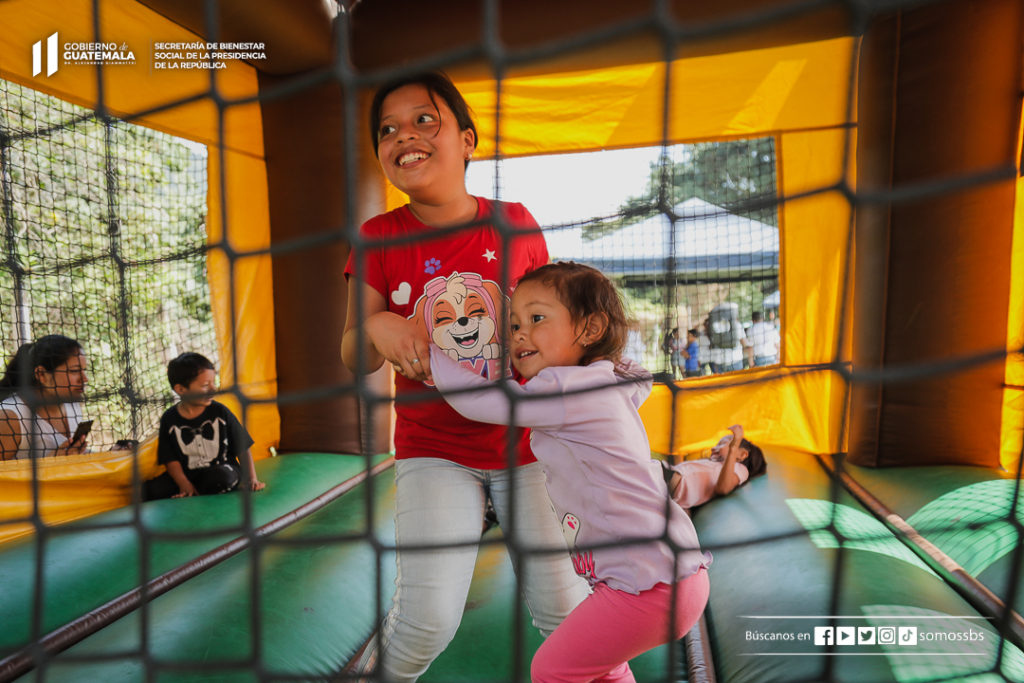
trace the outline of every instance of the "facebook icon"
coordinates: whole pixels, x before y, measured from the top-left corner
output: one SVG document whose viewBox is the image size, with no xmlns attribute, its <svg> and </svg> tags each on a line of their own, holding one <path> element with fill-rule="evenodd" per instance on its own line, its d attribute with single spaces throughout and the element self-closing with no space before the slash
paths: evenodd
<svg viewBox="0 0 1024 683">
<path fill-rule="evenodd" d="M 834 627 L 814 627 L 814 645 L 824 646 L 835 644 L 834 635 Z"/>
</svg>

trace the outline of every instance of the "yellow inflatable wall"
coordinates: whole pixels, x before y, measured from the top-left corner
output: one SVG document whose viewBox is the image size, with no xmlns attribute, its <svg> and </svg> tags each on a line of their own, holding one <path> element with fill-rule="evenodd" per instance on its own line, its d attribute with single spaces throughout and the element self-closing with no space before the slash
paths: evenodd
<svg viewBox="0 0 1024 683">
<path fill-rule="evenodd" d="M 849 37 L 811 43 L 600 69 L 507 78 L 501 85 L 501 152 L 505 157 L 662 144 L 665 79 L 677 97 L 668 113 L 670 143 L 774 134 L 778 150 L 780 190 L 787 199 L 780 211 L 783 352 L 781 367 L 682 383 L 673 390 L 662 384 L 641 408 L 654 451 L 681 454 L 712 445 L 729 424 L 744 423 L 752 440 L 812 452 L 842 451 L 840 423 L 845 399 L 845 381 L 826 365 L 848 356 L 839 337 L 844 276 L 848 267 L 852 214 L 850 204 L 837 188 L 844 182 L 852 186 L 855 169 L 852 163 L 844 169 L 847 147 L 856 141 L 849 98 L 858 41 Z M 480 137 L 477 156 L 495 154 L 495 82 L 464 79 L 457 82 L 475 113 Z M 404 201 L 396 192 L 389 200 L 393 205 Z"/>
<path fill-rule="evenodd" d="M 276 384 L 270 257 L 261 251 L 270 245 L 260 107 L 249 99 L 257 94 L 256 70 L 243 62 L 230 62 L 227 69 L 210 72 L 180 71 L 152 74 L 150 48 L 154 35 L 165 41 L 193 41 L 197 37 L 136 1 L 103 2 L 99 30 L 102 40 L 128 43 L 138 57 L 136 65 L 102 70 L 103 103 L 111 113 L 174 135 L 209 145 L 208 231 L 211 248 L 208 265 L 212 304 L 219 341 L 220 377 L 225 394 L 219 398 L 241 416 L 254 439 L 254 456 L 266 457 L 269 447 L 277 443 L 279 427 L 275 404 Z M 66 64 L 50 77 L 32 77 L 31 45 L 58 29 L 62 35 L 79 40 L 95 40 L 92 0 L 57 2 L 16 0 L 0 4 L 0 77 L 93 109 L 98 105 L 99 73 L 95 67 Z M 131 502 L 132 461 L 124 452 L 46 459 L 36 471 L 40 484 L 38 507 L 41 520 L 48 523 L 70 521 Z M 0 462 L 0 495 L 4 499 L 0 527 L 0 540 L 24 534 L 33 527 L 26 521 L 33 508 L 29 462 Z M 140 450 L 140 474 L 151 477 L 156 472 L 154 443 Z M 220 109 L 209 95 L 214 91 L 228 103 Z M 222 194 L 219 179 L 222 169 L 225 181 Z"/>
</svg>

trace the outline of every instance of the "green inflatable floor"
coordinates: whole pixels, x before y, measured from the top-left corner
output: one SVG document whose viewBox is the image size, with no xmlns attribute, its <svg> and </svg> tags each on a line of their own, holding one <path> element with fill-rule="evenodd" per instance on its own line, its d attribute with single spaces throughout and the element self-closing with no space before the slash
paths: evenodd
<svg viewBox="0 0 1024 683">
<path fill-rule="evenodd" d="M 395 569 L 393 553 L 374 550 L 393 543 L 393 474 L 388 470 L 253 548 L 227 559 L 95 633 L 19 679 L 27 681 L 252 681 L 282 676 L 299 680 L 331 677 L 357 651 L 390 603 Z M 241 494 L 146 503 L 136 521 L 134 509 L 120 510 L 65 527 L 42 543 L 31 540 L 0 549 L 0 581 L 17 589 L 0 593 L 0 614 L 4 614 L 2 657 L 20 648 L 33 632 L 44 633 L 135 587 L 140 576 L 154 577 L 238 535 L 241 529 L 262 525 L 366 468 L 366 460 L 349 456 L 306 454 L 285 456 L 259 463 L 260 477 L 269 484 L 267 490 L 253 497 L 250 509 Z M 466 614 L 454 641 L 424 677 L 425 681 L 506 681 L 514 679 L 514 610 L 521 602 L 514 598 L 514 577 L 499 531 L 492 531 L 480 554 Z M 650 652 L 631 663 L 639 681 L 667 681 L 671 655 L 678 669 L 681 649 L 678 644 Z M 523 612 L 523 639 L 519 671 L 525 676 L 540 638 Z M 33 598 L 34 569 L 41 560 L 44 589 L 38 606 Z M 32 620 L 36 611 L 43 617 L 42 626 Z M 150 531 L 143 535 L 133 521 Z M 151 539 L 139 550 L 141 538 Z"/>
<path fill-rule="evenodd" d="M 46 633 L 94 609 L 143 583 L 243 534 L 245 529 L 263 525 L 366 469 L 366 461 L 361 457 L 317 454 L 296 454 L 259 461 L 260 478 L 271 483 L 266 490 L 250 497 L 242 493 L 146 503 L 138 508 L 128 507 L 55 528 L 42 535 L 20 539 L 0 547 L 0 614 L 4 622 L 0 632 L 0 657 L 24 645 L 31 636 Z"/>
<path fill-rule="evenodd" d="M 1012 474 L 995 469 L 970 466 L 901 467 L 879 469 L 847 466 L 846 471 L 883 504 L 901 517 L 1003 601 L 1010 595 L 1016 596 L 1011 606 L 1019 613 L 1024 611 L 1024 576 L 1013 571 L 1016 552 L 1021 541 L 1018 530 L 1024 522 L 1024 495 L 1020 490 L 1020 484 Z"/>
<path fill-rule="evenodd" d="M 769 453 L 769 474 L 697 510 L 694 519 L 703 546 L 713 552 L 708 622 L 717 678 L 724 683 L 811 681 L 1024 681 L 1024 654 L 1000 640 L 991 625 L 852 497 L 833 485 L 816 459 L 804 453 Z M 99 631 L 22 677 L 26 681 L 252 681 L 286 677 L 292 680 L 325 679 L 337 673 L 365 641 L 390 603 L 395 570 L 393 553 L 379 550 L 393 543 L 393 475 L 389 469 L 302 520 L 205 571 Z M 155 502 L 108 513 L 0 548 L 0 658 L 18 651 L 34 636 L 46 633 L 137 586 L 141 579 L 157 576 L 290 511 L 367 468 L 361 457 L 298 453 L 258 463 L 269 489 L 252 497 L 242 494 Z M 1013 480 L 969 468 L 915 468 L 911 471 L 853 471 L 854 475 L 896 511 L 926 531 L 980 577 L 1005 576 L 1016 545 L 1015 529 L 1004 522 Z M 454 640 L 422 679 L 428 683 L 524 680 L 539 639 L 515 594 L 513 573 L 498 531 L 490 531 L 481 550 L 464 620 Z M 871 627 L 875 632 L 909 623 L 940 635 L 980 633 L 981 642 L 923 641 L 913 648 L 878 642 L 848 647 L 815 644 L 816 627 Z M 630 663 L 640 682 L 678 679 L 680 650 L 678 644 L 650 652 Z"/>
<path fill-rule="evenodd" d="M 147 666 L 137 653 L 145 651 L 150 662 L 148 669 L 158 681 L 251 681 L 276 675 L 322 677 L 332 675 L 353 654 L 365 638 L 377 612 L 373 579 L 377 572 L 376 552 L 365 534 L 371 529 L 373 537 L 385 542 L 392 536 L 393 488 L 390 471 L 376 477 L 372 486 L 361 485 L 316 513 L 283 530 L 256 552 L 246 551 L 214 567 L 154 600 L 144 612 L 138 610 L 101 630 L 56 658 L 46 671 L 46 681 L 101 680 L 108 683 L 145 680 Z M 389 595 L 393 574 L 393 560 L 382 562 L 382 580 Z M 80 660 L 111 656 L 111 662 L 86 663 Z M 275 478 L 265 477 L 270 487 Z"/>
<path fill-rule="evenodd" d="M 454 640 L 420 680 L 426 683 L 471 683 L 515 681 L 514 656 L 515 606 L 520 604 L 521 632 L 523 646 L 518 670 L 522 676 L 521 680 L 528 680 L 531 657 L 541 642 L 539 632 L 530 625 L 529 613 L 515 597 L 515 577 L 505 545 L 491 542 L 481 548 L 463 620 Z M 684 669 L 682 645 L 678 643 L 673 646 L 662 646 L 630 661 L 630 666 L 638 682 L 666 682 L 686 679 L 667 676 L 666 671 Z M 497 530 L 487 534 L 489 540 L 501 537 Z M 675 658 L 670 670 L 669 657 Z"/>
<path fill-rule="evenodd" d="M 695 511 L 694 520 L 702 546 L 712 551 L 711 594 L 707 614 L 718 680 L 733 683 L 764 683 L 798 681 L 863 681 L 867 683 L 956 680 L 968 681 L 1024 680 L 1024 656 L 1008 644 L 1000 661 L 998 652 L 1003 642 L 988 622 L 854 499 L 833 485 L 814 456 L 794 452 L 768 453 L 768 474 Z M 920 639 L 916 644 L 889 640 L 902 627 L 913 627 Z"/>
</svg>

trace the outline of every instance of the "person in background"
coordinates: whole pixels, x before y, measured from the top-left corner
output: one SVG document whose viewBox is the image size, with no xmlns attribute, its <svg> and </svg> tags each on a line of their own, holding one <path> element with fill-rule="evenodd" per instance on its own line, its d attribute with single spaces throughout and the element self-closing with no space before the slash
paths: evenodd
<svg viewBox="0 0 1024 683">
<path fill-rule="evenodd" d="M 22 345 L 9 362 L 0 385 L 0 460 L 78 454 L 84 452 L 87 444 L 86 435 L 73 439 L 82 416 L 82 401 L 87 383 L 87 359 L 79 342 L 66 336 L 53 334 L 44 336 L 35 342 Z"/>
<path fill-rule="evenodd" d="M 754 366 L 765 366 L 779 362 L 780 336 L 774 325 L 763 320 L 763 314 L 759 311 L 754 311 L 752 315 L 752 323 L 748 335 L 752 348 Z"/>
<path fill-rule="evenodd" d="M 701 370 L 700 347 L 697 328 L 692 328 L 687 331 L 687 335 L 686 346 L 682 353 L 685 359 L 685 378 L 702 376 Z"/>
<path fill-rule="evenodd" d="M 753 363 L 753 352 L 752 347 L 739 320 L 737 303 L 723 302 L 714 307 L 709 314 L 707 332 L 711 341 L 712 369 L 715 374 L 739 370 Z"/>
<path fill-rule="evenodd" d="M 678 327 L 674 327 L 671 331 L 667 342 L 670 351 L 671 369 L 673 379 L 681 378 L 685 376 L 684 368 L 685 364 L 685 350 L 683 342 L 680 336 L 680 332 Z"/>
<path fill-rule="evenodd" d="M 698 348 L 698 354 L 700 361 L 700 370 L 702 375 L 712 374 L 716 372 L 716 366 L 713 353 L 720 350 L 712 349 L 710 339 L 710 318 L 705 318 L 699 331 Z"/>
<path fill-rule="evenodd" d="M 729 428 L 730 433 L 722 437 L 706 458 L 686 460 L 671 466 L 663 462 L 663 473 L 671 496 L 682 508 L 687 509 L 703 504 L 715 497 L 727 495 L 751 479 L 766 473 L 766 463 L 762 450 L 744 437 L 742 426 L 734 425 Z"/>
<path fill-rule="evenodd" d="M 216 371 L 211 361 L 199 353 L 185 352 L 168 363 L 168 380 L 174 392 L 180 397 L 180 401 L 161 416 L 158 438 L 157 461 L 166 467 L 166 472 L 143 483 L 143 500 L 177 498 L 228 492 L 237 489 L 240 482 L 252 491 L 261 491 L 266 485 L 258 480 L 250 448 L 254 441 L 229 409 L 212 398 L 216 388 Z M 244 476 L 240 459 L 245 463 Z"/>
</svg>

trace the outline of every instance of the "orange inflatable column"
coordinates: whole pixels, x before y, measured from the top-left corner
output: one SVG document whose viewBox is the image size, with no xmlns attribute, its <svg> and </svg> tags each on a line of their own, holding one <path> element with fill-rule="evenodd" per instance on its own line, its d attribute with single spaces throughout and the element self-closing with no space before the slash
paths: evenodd
<svg viewBox="0 0 1024 683">
<path fill-rule="evenodd" d="M 1021 0 L 995 0 L 938 4 L 893 15 L 872 25 L 864 38 L 860 66 L 856 261 L 853 359 L 856 371 L 916 367 L 932 368 L 955 359 L 1000 352 L 1006 346 L 1013 226 L 1015 149 L 1019 124 L 1022 6 Z M 1005 361 L 998 359 L 960 369 L 881 384 L 855 384 L 851 396 L 850 454 L 855 463 L 876 466 L 950 463 L 998 466 Z M 891 191 L 891 201 L 876 201 Z"/>
<path fill-rule="evenodd" d="M 262 105 L 270 203 L 272 245 L 281 248 L 309 239 L 325 238 L 324 242 L 298 249 L 289 249 L 273 255 L 275 325 L 282 450 L 357 453 L 363 448 L 382 453 L 390 449 L 390 407 L 386 402 L 369 409 L 355 396 L 355 380 L 341 362 L 340 349 L 347 307 L 347 287 L 343 273 L 349 251 L 345 235 L 355 225 L 384 209 L 383 181 L 364 145 L 356 143 L 354 194 L 346 194 L 345 153 L 345 114 L 342 91 L 336 83 L 298 91 L 283 98 L 267 99 Z M 368 379 L 376 395 L 389 396 L 389 374 L 380 371 Z M 282 79 L 260 74 L 261 92 L 281 83 Z"/>
</svg>

